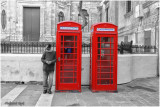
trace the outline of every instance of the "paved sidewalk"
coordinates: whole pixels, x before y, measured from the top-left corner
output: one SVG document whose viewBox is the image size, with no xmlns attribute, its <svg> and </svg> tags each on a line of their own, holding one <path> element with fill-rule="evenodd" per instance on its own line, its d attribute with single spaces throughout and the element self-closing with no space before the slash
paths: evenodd
<svg viewBox="0 0 160 107">
<path fill-rule="evenodd" d="M 77 92 L 52 92 L 54 93 L 50 95 L 48 94 L 42 94 L 42 89 L 43 91 L 42 85 L 28 85 L 19 85 L 12 83 L 1 83 L 1 96 L 2 106 L 4 105 L 17 106 L 39 106 L 43 105 L 54 106 L 159 106 L 159 80 L 158 76 L 153 78 L 137 79 L 132 81 L 132 82 L 120 85 L 118 85 L 118 93 L 100 92 L 93 93 L 90 91 L 88 86 L 82 86 L 82 91 L 81 93 Z"/>
</svg>

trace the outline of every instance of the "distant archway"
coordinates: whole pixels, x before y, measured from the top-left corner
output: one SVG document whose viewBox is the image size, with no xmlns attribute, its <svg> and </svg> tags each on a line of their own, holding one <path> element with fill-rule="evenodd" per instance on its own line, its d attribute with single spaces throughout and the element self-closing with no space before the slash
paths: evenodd
<svg viewBox="0 0 160 107">
<path fill-rule="evenodd" d="M 58 16 L 58 20 L 59 22 L 64 21 L 64 14 L 61 10 L 61 12 L 59 12 Z"/>
<path fill-rule="evenodd" d="M 2 10 L 1 17 L 1 21 L 2 29 L 5 29 L 6 25 L 6 14 L 5 10 Z"/>
</svg>

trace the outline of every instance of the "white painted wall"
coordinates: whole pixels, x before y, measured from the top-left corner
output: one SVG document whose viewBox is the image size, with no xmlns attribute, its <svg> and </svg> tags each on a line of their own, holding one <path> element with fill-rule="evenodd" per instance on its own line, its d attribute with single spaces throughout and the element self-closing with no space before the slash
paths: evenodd
<svg viewBox="0 0 160 107">
<path fill-rule="evenodd" d="M 1 81 L 22 81 L 26 82 L 33 81 L 42 81 L 43 76 L 42 73 L 43 72 L 42 69 L 41 54 L 1 54 Z M 118 71 L 117 75 L 118 79 L 118 84 L 126 83 L 129 82 L 134 79 L 138 78 L 155 77 L 157 74 L 157 55 L 155 54 L 129 54 L 125 55 L 118 55 Z M 82 74 L 81 78 L 82 82 L 82 85 L 89 85 L 89 67 L 90 61 L 89 54 L 82 54 Z M 55 72 L 54 74 L 54 84 L 55 82 Z"/>
</svg>

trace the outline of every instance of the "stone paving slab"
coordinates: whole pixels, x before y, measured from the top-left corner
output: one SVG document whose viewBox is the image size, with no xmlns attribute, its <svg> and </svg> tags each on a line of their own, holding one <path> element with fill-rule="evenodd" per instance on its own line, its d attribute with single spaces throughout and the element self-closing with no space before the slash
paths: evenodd
<svg viewBox="0 0 160 107">
<path fill-rule="evenodd" d="M 2 84 L 1 85 L 1 99 L 3 97 L 14 88 L 18 85 L 17 84 L 11 83 L 6 83 L 8 84 L 4 83 Z"/>
<path fill-rule="evenodd" d="M 155 77 L 151 78 L 137 79 L 125 84 L 118 85 L 118 93 L 106 92 L 94 92 L 96 93 L 91 92 L 88 86 L 82 86 L 82 92 L 55 92 L 51 95 L 53 95 L 52 99 L 50 99 L 51 103 L 51 106 L 159 106 L 159 79 L 158 77 Z M 24 106 L 35 106 L 39 100 L 42 94 L 43 90 L 43 86 L 38 84 L 28 84 L 26 88 L 12 101 L 15 102 L 24 102 Z M 5 97 L 5 96 L 17 86 L 17 84 L 11 83 L 1 83 L 1 98 Z"/>
<path fill-rule="evenodd" d="M 41 94 L 42 94 L 42 90 L 43 90 L 41 85 L 28 85 L 28 86 L 16 99 L 12 102 L 25 102 L 23 106 L 34 106 L 38 100 Z"/>
<path fill-rule="evenodd" d="M 51 105 L 54 106 L 65 106 L 66 104 L 66 99 L 67 101 L 66 97 L 66 93 L 55 93 L 53 98 L 52 101 Z"/>
<path fill-rule="evenodd" d="M 93 93 L 90 91 L 89 87 L 84 87 L 82 88 L 82 93 L 81 94 L 77 94 L 77 99 L 79 99 L 82 100 L 83 102 L 85 102 L 84 104 L 86 104 L 84 106 L 99 106 L 100 105 L 97 100 Z M 81 96 L 80 98 L 78 97 Z M 80 98 L 81 98 L 81 99 Z"/>
</svg>

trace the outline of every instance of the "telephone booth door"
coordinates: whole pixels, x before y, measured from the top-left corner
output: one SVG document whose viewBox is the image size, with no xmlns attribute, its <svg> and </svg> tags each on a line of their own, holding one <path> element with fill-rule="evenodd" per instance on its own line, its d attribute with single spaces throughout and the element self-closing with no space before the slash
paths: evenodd
<svg viewBox="0 0 160 107">
<path fill-rule="evenodd" d="M 93 40 L 92 41 L 92 54 L 95 54 L 93 55 L 92 56 L 92 61 L 93 61 L 92 65 L 92 69 L 91 73 L 92 77 L 92 85 L 91 87 L 92 91 L 117 91 L 117 37 L 116 26 L 111 25 L 107 23 L 101 23 L 97 25 L 96 24 L 94 31 L 95 29 L 95 33 L 93 30 L 93 35 L 91 35 Z M 110 31 L 111 29 L 113 30 L 114 28 L 114 31 Z M 95 42 L 93 46 L 93 41 Z M 102 28 L 101 30 L 98 28 Z"/>
<path fill-rule="evenodd" d="M 116 80 L 115 65 L 116 65 L 114 59 L 115 61 L 115 54 L 114 56 L 115 49 L 114 49 L 116 44 L 115 44 L 114 40 L 116 40 L 116 38 L 111 36 L 112 35 L 97 35 L 97 54 L 96 58 L 97 62 L 96 67 L 97 69 L 96 74 L 97 72 L 96 76 L 97 74 L 96 82 L 97 80 L 96 85 L 97 89 L 103 89 L 112 90 L 114 89 L 116 84 Z"/>
<path fill-rule="evenodd" d="M 62 22 L 57 26 L 59 27 L 63 27 L 62 29 L 60 28 L 58 32 L 57 30 L 57 42 L 56 46 L 57 54 L 57 60 L 56 79 L 56 89 L 57 91 L 70 90 L 76 90 L 81 91 L 81 31 L 78 31 L 82 29 L 77 25 L 79 30 L 73 31 L 72 28 L 74 29 L 76 25 L 72 22 Z"/>
</svg>

